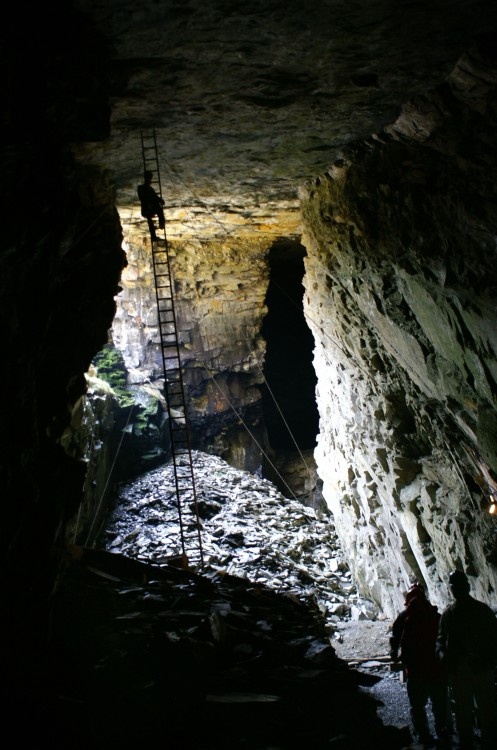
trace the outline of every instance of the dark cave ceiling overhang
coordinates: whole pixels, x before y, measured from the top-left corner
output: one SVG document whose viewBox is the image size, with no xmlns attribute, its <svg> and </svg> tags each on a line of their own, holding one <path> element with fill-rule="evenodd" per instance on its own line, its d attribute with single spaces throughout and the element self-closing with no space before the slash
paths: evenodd
<svg viewBox="0 0 497 750">
<path fill-rule="evenodd" d="M 497 27 L 497 6 L 488 0 L 416 2 L 322 0 L 311 5 L 293 0 L 248 0 L 241 2 L 190 0 L 186 2 L 144 0 L 138 8 L 128 1 L 100 2 L 77 0 L 74 7 L 90 14 L 109 46 L 111 62 L 111 119 L 109 140 L 78 148 L 83 159 L 109 168 L 123 215 L 136 205 L 136 185 L 142 171 L 140 132 L 157 131 L 161 176 L 169 207 L 200 205 L 212 211 L 242 213 L 247 207 L 295 211 L 298 185 L 326 170 L 347 144 L 377 131 L 396 118 L 403 101 L 444 81 L 465 49 L 475 43 L 477 37 Z"/>
</svg>

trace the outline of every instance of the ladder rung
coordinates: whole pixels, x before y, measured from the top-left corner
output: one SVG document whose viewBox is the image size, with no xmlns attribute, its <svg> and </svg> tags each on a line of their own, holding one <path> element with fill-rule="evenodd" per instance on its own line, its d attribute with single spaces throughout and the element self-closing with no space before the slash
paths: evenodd
<svg viewBox="0 0 497 750">
<path fill-rule="evenodd" d="M 191 453 L 188 438 L 188 426 L 186 416 L 186 406 L 183 384 L 174 306 L 173 282 L 171 275 L 167 245 L 163 247 L 152 244 L 153 269 L 157 303 L 158 324 L 161 341 L 161 349 L 164 377 L 164 387 L 168 408 L 184 412 L 182 416 L 176 417 L 170 421 L 171 445 L 179 512 L 183 503 L 185 510 L 192 511 L 190 501 L 192 489 L 195 497 L 195 485 Z M 144 170 L 155 172 L 151 183 L 161 195 L 160 171 L 157 146 L 156 132 L 152 129 L 149 133 L 141 132 L 142 159 Z M 181 541 L 184 550 L 185 535 L 194 547 L 197 543 L 196 537 L 201 527 L 197 514 L 194 531 L 191 519 L 188 521 L 187 534 L 181 531 Z M 198 536 L 198 549 L 202 563 L 202 544 Z"/>
</svg>

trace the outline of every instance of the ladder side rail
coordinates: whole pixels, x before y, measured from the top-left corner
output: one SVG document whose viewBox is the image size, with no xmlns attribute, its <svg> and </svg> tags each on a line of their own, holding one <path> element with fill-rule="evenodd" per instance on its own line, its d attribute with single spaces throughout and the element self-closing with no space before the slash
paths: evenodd
<svg viewBox="0 0 497 750">
<path fill-rule="evenodd" d="M 144 172 L 148 170 L 158 174 L 158 163 L 156 136 L 154 130 L 152 135 L 152 145 L 147 145 L 147 137 L 142 130 L 141 134 L 142 156 Z M 182 551 L 185 555 L 184 523 L 182 509 L 180 500 L 179 481 L 176 470 L 176 467 L 173 460 L 174 476 L 180 534 Z M 169 411 L 169 417 L 168 421 L 171 445 L 171 449 L 174 456 L 174 437 L 172 425 L 172 420 L 167 391 L 167 373 L 166 360 L 162 356 L 162 361 L 166 401 Z M 154 283 L 160 330 L 160 313 L 159 312 L 160 304 L 159 289 L 162 287 L 158 283 L 158 273 L 156 253 L 154 251 L 154 244 L 152 244 L 152 257 L 154 277 Z M 165 262 L 169 277 L 169 264 L 167 254 Z M 153 151 L 154 155 L 153 159 L 148 157 L 148 151 Z M 155 170 L 150 168 L 153 162 Z M 160 331 L 161 339 L 162 344 L 162 332 Z M 151 136 L 147 136 L 149 140 Z"/>
<path fill-rule="evenodd" d="M 167 240 L 165 251 L 162 247 L 157 252 L 153 247 L 152 251 L 154 274 L 156 280 L 157 256 L 165 255 L 167 262 L 161 260 L 159 264 L 167 269 L 167 283 L 161 286 L 155 282 L 157 307 L 159 309 L 160 303 L 166 301 L 170 303 L 169 312 L 171 319 L 168 325 L 174 329 L 169 335 L 173 340 L 165 345 L 163 326 L 158 312 L 164 377 L 165 381 L 166 400 L 171 413 L 172 402 L 166 361 L 174 360 L 177 365 L 178 377 L 174 384 L 179 386 L 179 391 L 174 395 L 179 396 L 179 402 L 173 405 L 182 407 L 184 415 L 184 425 L 182 431 L 184 435 L 181 455 L 187 455 L 190 468 L 190 476 L 193 495 L 195 517 L 201 566 L 203 567 L 203 551 L 200 530 L 200 520 L 198 510 L 198 499 L 194 473 L 192 468 L 193 462 L 191 444 L 186 418 L 186 404 L 184 384 L 177 333 L 177 325 L 173 291 L 173 282 L 169 259 Z M 178 432 L 174 427 L 173 420 L 170 413 L 169 418 L 169 425 L 175 482 L 177 493 L 182 545 L 184 544 L 184 515 L 180 500 L 180 484 L 177 468 L 177 459 L 179 447 Z M 168 357 L 164 356 L 164 346 L 172 349 L 173 353 Z M 168 292 L 168 296 L 160 297 L 159 291 Z"/>
<path fill-rule="evenodd" d="M 201 565 L 203 567 L 203 555 L 198 508 L 198 501 L 195 482 L 191 445 L 187 421 L 185 393 L 177 333 L 177 325 L 173 289 L 173 282 L 170 265 L 169 252 L 165 227 L 165 253 L 152 242 L 152 256 L 159 329 L 161 340 L 161 348 L 165 395 L 169 411 L 169 429 L 171 444 L 182 549 L 185 555 L 185 535 L 183 513 L 181 505 L 181 489 L 177 461 L 179 442 L 184 444 L 182 455 L 187 455 L 193 495 L 195 516 Z M 141 132 L 142 155 L 144 170 L 147 170 L 147 165 L 154 164 L 155 169 L 149 169 L 157 178 L 152 181 L 158 184 L 158 194 L 162 199 L 162 190 L 159 165 L 156 133 L 155 128 L 148 137 Z M 181 430 L 184 435 L 181 441 L 174 426 L 171 411 L 173 396 L 179 400 L 177 404 L 183 411 L 183 424 Z M 179 385 L 179 390 L 171 394 L 168 382 L 167 362 L 176 359 L 179 378 L 174 382 L 175 386 Z M 175 350 L 175 355 L 166 357 L 164 340 L 165 336 L 173 338 L 166 346 Z M 165 326 L 172 327 L 172 333 L 164 333 Z M 161 318 L 163 312 L 167 312 L 167 322 Z M 153 153 L 153 158 L 148 157 L 149 152 Z M 167 310 L 162 309 L 166 305 Z"/>
<path fill-rule="evenodd" d="M 162 190 L 160 174 L 157 143 L 156 132 L 154 128 L 153 133 L 153 139 L 155 151 L 156 172 L 157 178 L 157 182 L 159 190 L 158 191 L 160 197 L 162 198 Z"/>
<path fill-rule="evenodd" d="M 174 477 L 176 500 L 180 530 L 181 545 L 183 554 L 186 555 L 185 549 L 184 528 L 184 522 L 179 491 L 178 478 L 174 461 L 173 460 Z M 174 456 L 174 445 L 173 422 L 167 388 L 167 369 L 165 357 L 161 356 L 164 381 L 164 386 L 166 401 L 169 413 L 168 418 L 168 424 L 171 446 L 171 450 Z M 154 283 L 155 289 L 157 308 L 159 308 L 159 296 L 157 283 Z M 155 264 L 155 254 L 152 246 L 152 256 L 154 276 L 154 281 L 156 271 Z M 162 352 L 162 334 L 160 331 L 161 339 L 161 354 Z M 159 332 L 160 330 L 160 321 L 159 323 Z"/>
<path fill-rule="evenodd" d="M 152 185 L 158 185 L 158 193 L 162 199 L 162 193 L 158 155 L 156 133 L 155 128 L 149 136 L 146 136 L 142 130 L 141 134 L 142 156 L 144 172 L 149 171 L 153 172 L 154 178 L 152 181 Z M 149 152 L 153 152 L 153 156 L 148 156 Z"/>
<path fill-rule="evenodd" d="M 191 442 L 187 425 L 186 402 L 183 374 L 181 366 L 181 362 L 177 332 L 176 314 L 174 301 L 173 284 L 173 280 L 169 260 L 168 244 L 166 239 L 166 246 L 165 250 L 167 259 L 167 270 L 169 278 L 169 287 L 171 291 L 170 302 L 171 300 L 171 312 L 174 322 L 174 331 L 176 332 L 175 341 L 173 347 L 176 351 L 177 359 L 179 364 L 178 371 L 179 385 L 181 396 L 185 423 L 186 445 L 186 450 L 188 457 L 190 466 L 193 466 Z M 193 470 L 191 472 L 194 506 L 198 536 L 199 550 L 200 551 L 201 565 L 203 568 L 203 554 L 200 530 L 200 520 L 198 510 L 198 498 L 196 490 L 196 485 Z M 166 380 L 166 388 L 167 386 L 167 378 Z"/>
</svg>

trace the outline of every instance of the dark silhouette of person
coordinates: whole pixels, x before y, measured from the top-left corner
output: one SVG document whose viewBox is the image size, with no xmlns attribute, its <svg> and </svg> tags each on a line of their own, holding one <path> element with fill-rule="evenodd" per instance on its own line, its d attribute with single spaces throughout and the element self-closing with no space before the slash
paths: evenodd
<svg viewBox="0 0 497 750">
<path fill-rule="evenodd" d="M 405 608 L 397 617 L 392 625 L 390 641 L 390 655 L 393 661 L 400 659 L 403 667 L 414 733 L 424 747 L 450 747 L 447 674 L 436 655 L 436 642 L 440 617 L 437 607 L 431 604 L 426 597 L 423 586 L 416 581 L 405 594 Z M 427 713 L 428 700 L 430 702 L 434 720 L 436 739 L 431 734 Z"/>
<path fill-rule="evenodd" d="M 163 208 L 165 202 L 156 192 L 152 186 L 153 172 L 147 170 L 144 174 L 144 183 L 137 186 L 138 195 L 141 205 L 141 215 L 147 219 L 148 224 L 152 241 L 156 242 L 160 240 L 156 233 L 156 228 L 153 219 L 157 216 L 160 230 L 165 228 L 165 220 Z"/>
<path fill-rule="evenodd" d="M 470 585 L 466 574 L 460 570 L 454 570 L 449 577 L 449 585 L 455 601 L 444 610 L 441 616 L 437 644 L 437 653 L 441 661 L 447 668 L 460 750 L 469 750 L 474 747 L 475 731 L 478 724 L 483 746 L 486 750 L 495 750 L 497 746 L 497 704 L 495 680 L 495 669 L 497 665 L 497 618 L 491 607 L 470 595 Z"/>
</svg>

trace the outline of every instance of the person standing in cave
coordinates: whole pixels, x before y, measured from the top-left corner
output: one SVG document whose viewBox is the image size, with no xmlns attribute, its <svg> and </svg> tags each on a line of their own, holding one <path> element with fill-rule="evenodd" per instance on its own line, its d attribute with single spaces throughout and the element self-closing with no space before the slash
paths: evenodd
<svg viewBox="0 0 497 750">
<path fill-rule="evenodd" d="M 459 750 L 471 750 L 474 746 L 474 731 L 477 725 L 480 730 L 484 750 L 495 750 L 497 746 L 497 701 L 495 684 L 497 661 L 497 618 L 491 607 L 470 595 L 470 584 L 464 571 L 456 570 L 449 575 L 449 586 L 455 601 L 446 608 L 441 616 L 436 648 L 440 661 L 447 667 L 451 694 L 454 706 L 455 721 L 459 742 Z"/>
<path fill-rule="evenodd" d="M 158 217 L 159 228 L 164 230 L 165 224 L 165 220 L 163 208 L 165 202 L 156 192 L 152 186 L 153 172 L 149 171 L 145 171 L 144 176 L 144 183 L 137 186 L 138 195 L 141 205 L 141 215 L 147 219 L 152 241 L 156 242 L 161 240 L 156 233 L 156 228 L 154 222 L 154 217 Z"/>
<path fill-rule="evenodd" d="M 390 641 L 390 655 L 393 661 L 398 661 L 399 657 L 403 667 L 414 732 L 425 747 L 450 747 L 447 674 L 436 655 L 436 645 L 440 616 L 437 607 L 431 604 L 426 597 L 423 586 L 416 581 L 405 594 L 405 608 L 397 617 L 392 625 Z M 436 734 L 436 741 L 432 736 L 429 726 L 427 712 L 428 701 L 430 701 L 433 714 Z"/>
</svg>

